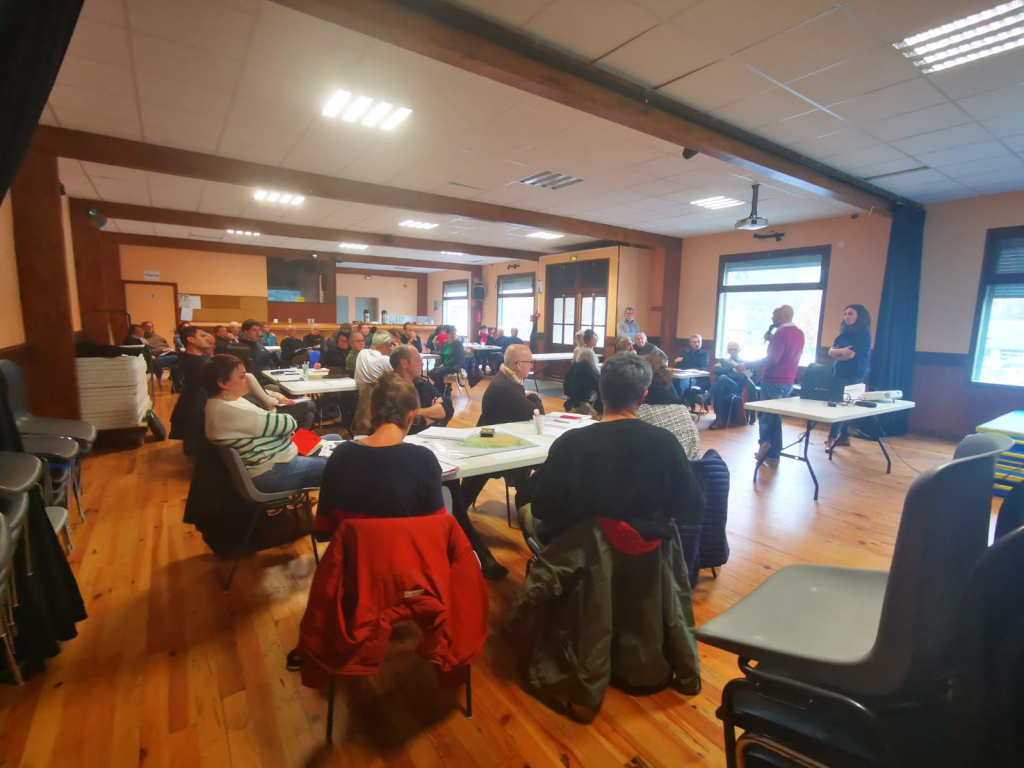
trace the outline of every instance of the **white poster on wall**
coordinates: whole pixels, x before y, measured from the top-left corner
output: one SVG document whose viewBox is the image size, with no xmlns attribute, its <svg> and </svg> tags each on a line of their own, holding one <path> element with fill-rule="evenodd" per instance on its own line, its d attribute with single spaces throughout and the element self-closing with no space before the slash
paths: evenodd
<svg viewBox="0 0 1024 768">
<path fill-rule="evenodd" d="M 161 277 L 161 273 L 158 271 L 144 271 L 143 276 L 145 281 L 160 281 Z"/>
<path fill-rule="evenodd" d="M 201 309 L 201 295 L 178 294 L 178 305 L 180 308 Z"/>
<path fill-rule="evenodd" d="M 184 322 L 186 321 L 191 322 L 193 318 L 193 311 L 191 307 L 181 307 L 180 312 L 180 320 Z"/>
</svg>

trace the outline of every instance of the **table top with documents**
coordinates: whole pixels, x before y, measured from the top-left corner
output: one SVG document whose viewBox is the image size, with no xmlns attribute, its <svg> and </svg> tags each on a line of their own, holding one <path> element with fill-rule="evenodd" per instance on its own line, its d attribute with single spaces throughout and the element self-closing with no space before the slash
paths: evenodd
<svg viewBox="0 0 1024 768">
<path fill-rule="evenodd" d="M 287 395 L 296 397 L 338 392 L 353 391 L 358 390 L 355 380 L 351 378 L 327 378 L 327 369 L 320 369 L 321 373 L 312 372 L 308 380 L 303 377 L 300 369 L 280 369 L 276 370 L 264 371 L 262 375 L 279 386 Z"/>
<path fill-rule="evenodd" d="M 574 354 L 573 352 L 549 352 L 545 353 L 535 353 L 532 359 L 536 362 L 565 361 L 569 361 L 573 360 Z M 595 353 L 599 359 L 603 357 L 603 353 Z"/>
<path fill-rule="evenodd" d="M 475 352 L 480 351 L 501 351 L 502 347 L 491 345 L 472 343 L 464 343 L 464 350 Z"/>
<path fill-rule="evenodd" d="M 710 375 L 708 371 L 697 369 L 671 369 L 673 378 L 684 379 L 689 379 L 707 377 Z"/>
<path fill-rule="evenodd" d="M 496 432 L 510 434 L 532 443 L 532 446 L 485 455 L 459 459 L 453 459 L 436 452 L 444 470 L 446 464 L 459 467 L 454 475 L 445 475 L 444 479 L 458 479 L 542 464 L 546 460 L 551 444 L 563 433 L 572 429 L 585 428 L 598 422 L 588 417 L 571 418 L 572 414 L 549 414 L 543 417 L 543 433 L 538 435 L 533 421 L 491 425 Z M 444 430 L 431 430 L 422 434 L 407 437 L 406 441 L 431 448 L 430 444 L 446 438 L 424 436 L 434 432 L 440 435 Z M 453 438 L 463 439 L 479 434 L 479 428 L 448 430 Z"/>
<path fill-rule="evenodd" d="M 766 400 L 745 403 L 744 407 L 748 410 L 770 413 L 826 424 L 838 423 L 873 416 L 878 416 L 893 412 L 911 409 L 916 405 L 913 401 L 901 400 L 892 403 L 876 401 L 876 408 L 870 408 L 841 404 L 831 407 L 824 401 L 795 397 Z"/>
</svg>

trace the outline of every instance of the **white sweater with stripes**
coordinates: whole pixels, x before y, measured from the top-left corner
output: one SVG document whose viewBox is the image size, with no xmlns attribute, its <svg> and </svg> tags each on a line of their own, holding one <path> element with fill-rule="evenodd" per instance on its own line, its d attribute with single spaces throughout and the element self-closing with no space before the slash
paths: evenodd
<svg viewBox="0 0 1024 768">
<path fill-rule="evenodd" d="M 290 438 L 297 428 L 297 423 L 290 415 L 269 412 L 243 399 L 226 399 L 215 397 L 208 400 L 205 409 L 205 427 L 207 438 L 214 444 L 233 448 L 237 450 L 251 476 L 256 477 L 270 470 L 275 463 L 288 463 L 299 454 Z"/>
</svg>

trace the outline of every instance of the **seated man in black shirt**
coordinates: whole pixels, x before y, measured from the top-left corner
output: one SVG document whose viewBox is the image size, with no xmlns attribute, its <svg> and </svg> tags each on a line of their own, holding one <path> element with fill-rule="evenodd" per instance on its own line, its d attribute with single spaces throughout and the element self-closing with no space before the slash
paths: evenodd
<svg viewBox="0 0 1024 768">
<path fill-rule="evenodd" d="M 410 430 L 410 434 L 416 434 L 431 425 L 445 426 L 454 414 L 454 408 L 450 397 L 443 397 L 430 380 L 422 377 L 422 361 L 419 351 L 409 343 L 397 347 L 391 352 L 390 361 L 393 371 L 401 378 L 413 384 L 420 399 L 420 407 L 417 411 L 416 417 Z"/>
<path fill-rule="evenodd" d="M 184 348 L 179 357 L 179 369 L 182 376 L 182 388 L 170 418 L 171 427 L 169 437 L 182 441 L 184 454 L 193 458 L 204 435 L 204 410 L 208 394 L 202 384 L 202 369 L 213 352 L 215 344 L 214 336 L 197 326 L 189 326 L 181 330 L 180 337 Z"/>
<path fill-rule="evenodd" d="M 231 354 L 230 347 L 236 343 L 234 339 L 231 335 L 227 327 L 223 325 L 215 326 L 213 334 L 215 338 L 215 354 Z"/>
<path fill-rule="evenodd" d="M 260 336 L 262 329 L 262 323 L 253 319 L 248 319 L 242 323 L 240 344 L 248 347 L 253 366 L 253 373 L 259 378 L 263 372 L 278 367 L 280 362 L 276 355 L 267 350 L 260 340 Z"/>
<path fill-rule="evenodd" d="M 298 338 L 296 328 L 290 324 L 286 329 L 286 334 L 281 340 L 281 357 L 283 365 L 290 366 L 293 358 L 303 347 L 303 342 Z"/>
<path fill-rule="evenodd" d="M 647 393 L 652 376 L 650 365 L 637 355 L 616 353 L 602 366 L 600 387 L 605 409 L 601 423 L 567 432 L 553 442 L 546 461 L 537 471 L 530 485 L 532 505 L 525 508 L 521 494 L 516 493 L 523 533 L 546 544 L 584 518 L 602 517 L 622 520 L 648 540 L 672 535 L 671 520 L 683 525 L 699 523 L 704 511 L 704 495 L 678 440 L 670 431 L 638 420 L 636 414 Z"/>
<path fill-rule="evenodd" d="M 674 362 L 677 369 L 684 370 L 708 370 L 710 357 L 709 352 L 702 349 L 702 337 L 698 334 L 693 334 L 689 339 L 689 347 L 683 351 L 681 356 L 676 358 Z M 674 382 L 679 398 L 686 402 L 685 393 L 690 381 L 677 379 Z M 692 380 L 700 389 L 702 393 L 710 387 L 710 377 L 701 377 Z M 688 403 L 692 406 L 692 402 Z"/>
<path fill-rule="evenodd" d="M 304 346 L 319 350 L 323 349 L 326 345 L 326 340 L 320 333 L 319 325 L 315 324 L 311 327 L 311 332 L 305 336 L 302 340 Z"/>
</svg>

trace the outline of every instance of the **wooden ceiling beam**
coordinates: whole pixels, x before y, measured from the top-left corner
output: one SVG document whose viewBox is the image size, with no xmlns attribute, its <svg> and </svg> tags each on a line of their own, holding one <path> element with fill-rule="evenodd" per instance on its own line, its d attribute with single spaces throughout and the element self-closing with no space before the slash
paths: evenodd
<svg viewBox="0 0 1024 768">
<path fill-rule="evenodd" d="M 348 254 L 325 254 L 323 259 L 313 259 L 311 250 L 279 248 L 225 243 L 183 238 L 126 233 L 104 232 L 103 236 L 118 244 L 143 246 L 217 253 L 227 253 L 260 256 L 270 258 L 320 262 L 335 261 L 343 256 L 352 256 Z M 480 268 L 480 265 L 467 265 L 411 259 L 391 259 L 382 257 L 358 255 L 353 258 L 343 259 L 345 261 L 383 266 L 396 266 L 407 267 L 413 270 L 422 269 L 463 269 Z M 409 274 L 405 270 L 396 274 Z"/>
<path fill-rule="evenodd" d="M 272 0 L 277 3 L 331 23 L 661 139 L 760 174 L 767 177 L 866 210 L 889 216 L 894 202 L 918 205 L 862 180 L 801 155 L 628 80 L 560 52 L 533 39 L 442 0 Z"/>
<path fill-rule="evenodd" d="M 34 132 L 31 145 L 35 150 L 65 158 L 248 187 L 252 189 L 278 189 L 309 196 L 433 214 L 461 216 L 478 220 L 514 224 L 648 248 L 671 247 L 677 238 L 584 220 L 470 200 L 334 177 L 124 139 L 39 124 Z"/>
<path fill-rule="evenodd" d="M 82 199 L 81 204 L 87 204 L 108 218 L 218 230 L 237 229 L 259 232 L 263 235 L 341 242 L 353 242 L 377 246 L 438 252 L 455 251 L 469 255 L 516 260 L 537 261 L 544 253 L 525 250 L 375 233 L 276 222 L 196 212 Z M 344 256 L 358 256 L 359 252 L 341 251 Z"/>
</svg>

